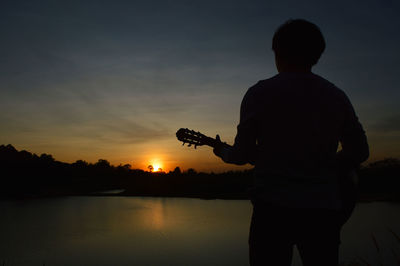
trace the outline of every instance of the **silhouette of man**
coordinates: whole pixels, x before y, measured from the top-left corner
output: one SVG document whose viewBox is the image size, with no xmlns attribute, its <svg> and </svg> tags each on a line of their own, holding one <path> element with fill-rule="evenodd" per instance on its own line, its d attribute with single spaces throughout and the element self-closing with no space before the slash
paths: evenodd
<svg viewBox="0 0 400 266">
<path fill-rule="evenodd" d="M 249 237 L 250 265 L 291 265 L 293 246 L 297 246 L 304 266 L 323 266 L 338 265 L 338 255 L 341 228 L 347 218 L 344 213 L 347 203 L 343 191 L 352 191 L 343 187 L 343 184 L 350 184 L 349 177 L 341 174 L 357 167 L 369 157 L 369 150 L 365 133 L 348 98 L 344 92 L 328 81 L 310 71 L 317 62 L 325 48 L 325 41 L 319 27 L 301 18 L 288 21 L 279 27 L 273 36 L 272 45 L 279 74 L 268 79 L 260 81 L 249 89 L 242 100 L 240 118 L 234 145 L 230 146 L 222 143 L 214 149 L 214 153 L 227 163 L 242 164 L 249 163 L 254 164 L 255 185 L 251 196 L 253 211 Z M 337 152 L 340 142 L 342 149 Z"/>
</svg>

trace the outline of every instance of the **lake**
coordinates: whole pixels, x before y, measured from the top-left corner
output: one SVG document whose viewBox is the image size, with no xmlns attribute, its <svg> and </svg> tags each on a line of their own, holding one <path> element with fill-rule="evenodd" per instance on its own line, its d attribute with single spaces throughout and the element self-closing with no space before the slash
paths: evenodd
<svg viewBox="0 0 400 266">
<path fill-rule="evenodd" d="M 40 199 L 21 201 L 0 201 L 0 265 L 44 265 L 48 266 L 65 265 L 169 265 L 173 266 L 186 265 L 248 265 L 248 253 L 247 240 L 252 208 L 248 200 L 209 200 L 178 198 L 99 197 L 65 197 L 67 198 Z M 341 260 L 348 261 L 361 258 L 372 264 L 397 265 L 393 252 L 400 257 L 400 242 L 389 230 L 400 236 L 400 203 L 376 202 L 374 203 L 362 203 L 357 206 L 352 217 L 344 227 L 342 233 Z M 292 265 L 302 265 L 296 252 Z M 374 237 L 379 247 L 379 253 L 373 239 Z"/>
</svg>

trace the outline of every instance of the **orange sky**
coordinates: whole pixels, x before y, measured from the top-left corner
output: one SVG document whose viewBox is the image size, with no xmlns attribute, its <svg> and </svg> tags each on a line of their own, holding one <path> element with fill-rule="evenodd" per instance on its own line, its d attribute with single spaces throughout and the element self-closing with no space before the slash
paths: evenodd
<svg viewBox="0 0 400 266">
<path fill-rule="evenodd" d="M 104 158 L 114 165 L 130 163 L 132 167 L 147 170 L 147 166 L 156 160 L 166 172 L 178 166 L 183 170 L 190 168 L 206 172 L 249 168 L 224 164 L 220 159 L 215 157 L 210 147 L 185 148 L 176 140 L 175 133 L 181 127 L 194 129 L 212 137 L 219 133 L 222 140 L 232 145 L 235 136 L 241 100 L 249 87 L 261 80 L 277 74 L 270 42 L 276 28 L 289 18 L 305 18 L 320 26 L 327 42 L 327 48 L 313 71 L 337 85 L 348 95 L 367 133 L 371 149 L 371 160 L 400 156 L 399 66 L 400 56 L 398 49 L 400 45 L 398 6 L 400 1 L 366 1 L 362 6 L 339 0 L 333 6 L 319 3 L 311 6 L 295 0 L 261 1 L 250 4 L 245 1 L 230 1 L 228 9 L 223 1 L 176 2 L 172 1 L 114 1 L 60 1 L 37 4 L 9 1 L 3 4 L 0 30 L 2 38 L 0 45 L 0 144 L 11 144 L 19 150 L 27 150 L 37 154 L 46 153 L 60 161 L 71 162 L 81 159 L 92 163 Z"/>
</svg>

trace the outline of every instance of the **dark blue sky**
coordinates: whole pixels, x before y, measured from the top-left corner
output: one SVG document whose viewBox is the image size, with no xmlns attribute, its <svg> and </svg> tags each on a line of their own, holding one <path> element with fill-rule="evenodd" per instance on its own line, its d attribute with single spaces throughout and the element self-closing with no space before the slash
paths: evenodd
<svg viewBox="0 0 400 266">
<path fill-rule="evenodd" d="M 240 102 L 248 87 L 260 80 L 276 74 L 271 44 L 271 38 L 276 28 L 289 18 L 303 18 L 318 24 L 327 40 L 327 48 L 314 72 L 333 82 L 348 94 L 367 132 L 371 145 L 372 159 L 390 156 L 400 157 L 400 113 L 399 109 L 400 59 L 400 18 L 400 5 L 398 1 L 302 1 L 282 0 L 278 1 L 3 1 L 0 14 L 0 143 L 10 143 L 21 149 L 50 153 L 60 160 L 71 161 L 82 159 L 92 161 L 105 157 L 115 163 L 130 163 L 137 167 L 143 167 L 157 159 L 168 169 L 177 165 L 205 170 L 217 170 L 226 167 L 205 147 L 196 152 L 180 147 L 173 134 L 180 127 L 189 127 L 211 135 L 218 133 L 228 142 L 232 142 L 236 131 Z"/>
</svg>

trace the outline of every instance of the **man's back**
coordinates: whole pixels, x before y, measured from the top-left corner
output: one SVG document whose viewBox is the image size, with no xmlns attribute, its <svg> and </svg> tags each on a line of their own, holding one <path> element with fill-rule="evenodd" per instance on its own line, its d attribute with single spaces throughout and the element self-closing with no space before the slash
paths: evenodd
<svg viewBox="0 0 400 266">
<path fill-rule="evenodd" d="M 294 170 L 298 174 L 308 174 L 318 173 L 319 169 L 329 167 L 335 158 L 339 142 L 348 130 L 358 130 L 352 134 L 363 134 L 361 127 L 350 103 L 345 94 L 331 83 L 320 77 L 311 73 L 281 73 L 272 78 L 262 81 L 249 89 L 242 104 L 247 106 L 243 106 L 244 112 L 241 120 L 245 120 L 248 114 L 253 115 L 257 125 L 257 154 L 256 165 L 268 168 L 268 173 L 275 170 L 282 171 L 281 168 Z"/>
<path fill-rule="evenodd" d="M 241 120 L 238 130 L 238 134 L 234 146 L 242 154 L 253 154 L 256 168 L 256 186 L 268 189 L 259 196 L 287 205 L 317 207 L 338 208 L 340 204 L 337 198 L 337 179 L 334 174 L 336 165 L 335 160 L 339 142 L 344 138 L 353 137 L 357 139 L 365 135 L 360 124 L 348 99 L 344 93 L 330 82 L 312 73 L 289 73 L 283 72 L 269 79 L 261 81 L 249 89 L 243 100 L 241 110 Z M 248 139 L 253 135 L 256 139 L 255 147 L 249 146 L 247 142 L 241 139 Z M 356 143 L 353 139 L 348 143 Z M 242 152 L 251 149 L 255 151 Z M 369 156 L 360 154 L 359 156 Z"/>
</svg>

